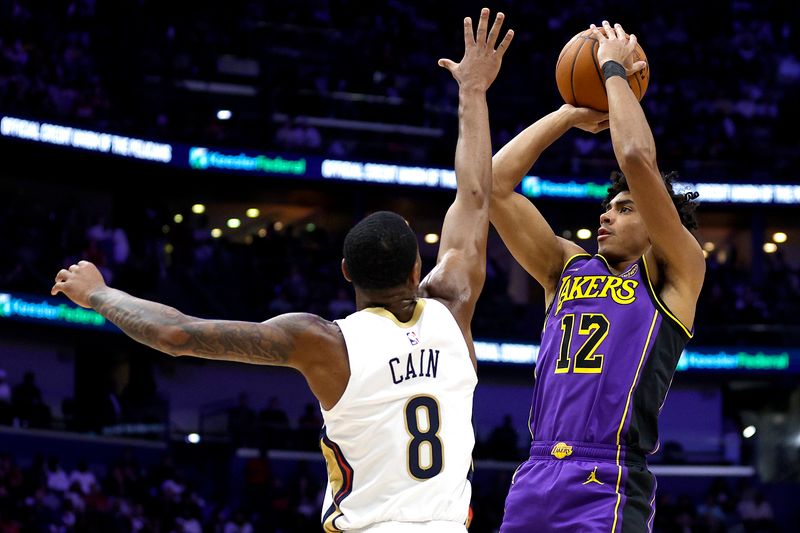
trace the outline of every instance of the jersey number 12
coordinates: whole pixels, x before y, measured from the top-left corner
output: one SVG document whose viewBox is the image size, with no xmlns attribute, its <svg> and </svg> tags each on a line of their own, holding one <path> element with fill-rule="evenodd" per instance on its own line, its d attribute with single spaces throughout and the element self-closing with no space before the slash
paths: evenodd
<svg viewBox="0 0 800 533">
<path fill-rule="evenodd" d="M 607 318 L 602 314 L 585 313 L 579 316 L 579 325 L 578 334 L 588 337 L 574 355 L 573 373 L 602 373 L 604 355 L 596 353 L 599 346 L 607 336 L 610 324 Z M 555 370 L 556 374 L 566 373 L 570 371 L 571 360 L 570 356 L 573 333 L 575 328 L 576 315 L 568 314 L 563 317 L 561 325 L 562 333 L 562 338 Z"/>
</svg>

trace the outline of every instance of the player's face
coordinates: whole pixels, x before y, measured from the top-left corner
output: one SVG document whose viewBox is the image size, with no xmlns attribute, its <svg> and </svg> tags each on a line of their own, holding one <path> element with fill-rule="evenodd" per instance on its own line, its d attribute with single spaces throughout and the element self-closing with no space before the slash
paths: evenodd
<svg viewBox="0 0 800 533">
<path fill-rule="evenodd" d="M 609 260 L 624 260 L 637 258 L 643 254 L 649 245 L 649 240 L 644 223 L 629 192 L 621 192 L 611 200 L 608 210 L 600 215 L 600 226 L 597 237 L 598 245 L 598 252 Z"/>
</svg>

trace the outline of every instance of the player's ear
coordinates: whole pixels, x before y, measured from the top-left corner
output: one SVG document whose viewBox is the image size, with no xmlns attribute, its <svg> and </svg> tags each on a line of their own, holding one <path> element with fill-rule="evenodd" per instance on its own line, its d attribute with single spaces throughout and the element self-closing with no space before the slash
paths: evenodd
<svg viewBox="0 0 800 533">
<path fill-rule="evenodd" d="M 348 271 L 345 259 L 342 259 L 341 265 L 341 269 L 343 276 L 348 282 L 352 283 L 352 280 Z"/>
<path fill-rule="evenodd" d="M 409 276 L 409 281 L 412 286 L 418 286 L 421 281 L 421 257 L 418 252 L 414 265 Z"/>
</svg>

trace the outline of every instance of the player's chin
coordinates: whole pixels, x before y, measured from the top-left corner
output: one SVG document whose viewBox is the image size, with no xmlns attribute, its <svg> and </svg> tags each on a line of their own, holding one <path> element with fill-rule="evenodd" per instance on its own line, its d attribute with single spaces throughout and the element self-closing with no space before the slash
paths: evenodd
<svg viewBox="0 0 800 533">
<path fill-rule="evenodd" d="M 614 247 L 607 242 L 606 243 L 607 239 L 598 239 L 597 244 L 598 242 L 598 253 L 604 256 L 614 255 Z"/>
</svg>

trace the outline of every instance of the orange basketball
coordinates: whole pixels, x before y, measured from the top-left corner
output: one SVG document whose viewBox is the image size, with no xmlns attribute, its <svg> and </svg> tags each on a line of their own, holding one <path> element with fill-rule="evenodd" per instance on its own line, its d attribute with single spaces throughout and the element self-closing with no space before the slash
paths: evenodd
<svg viewBox="0 0 800 533">
<path fill-rule="evenodd" d="M 572 38 L 564 47 L 559 55 L 556 67 L 556 79 L 559 92 L 566 103 L 579 107 L 588 107 L 602 111 L 608 111 L 608 101 L 602 72 L 597 59 L 597 50 L 600 44 L 592 35 L 592 30 L 585 30 Z M 628 77 L 628 82 L 637 98 L 641 100 L 647 90 L 650 74 L 648 64 L 645 68 Z M 637 41 L 633 57 L 633 61 L 647 61 L 646 55 Z"/>
</svg>

